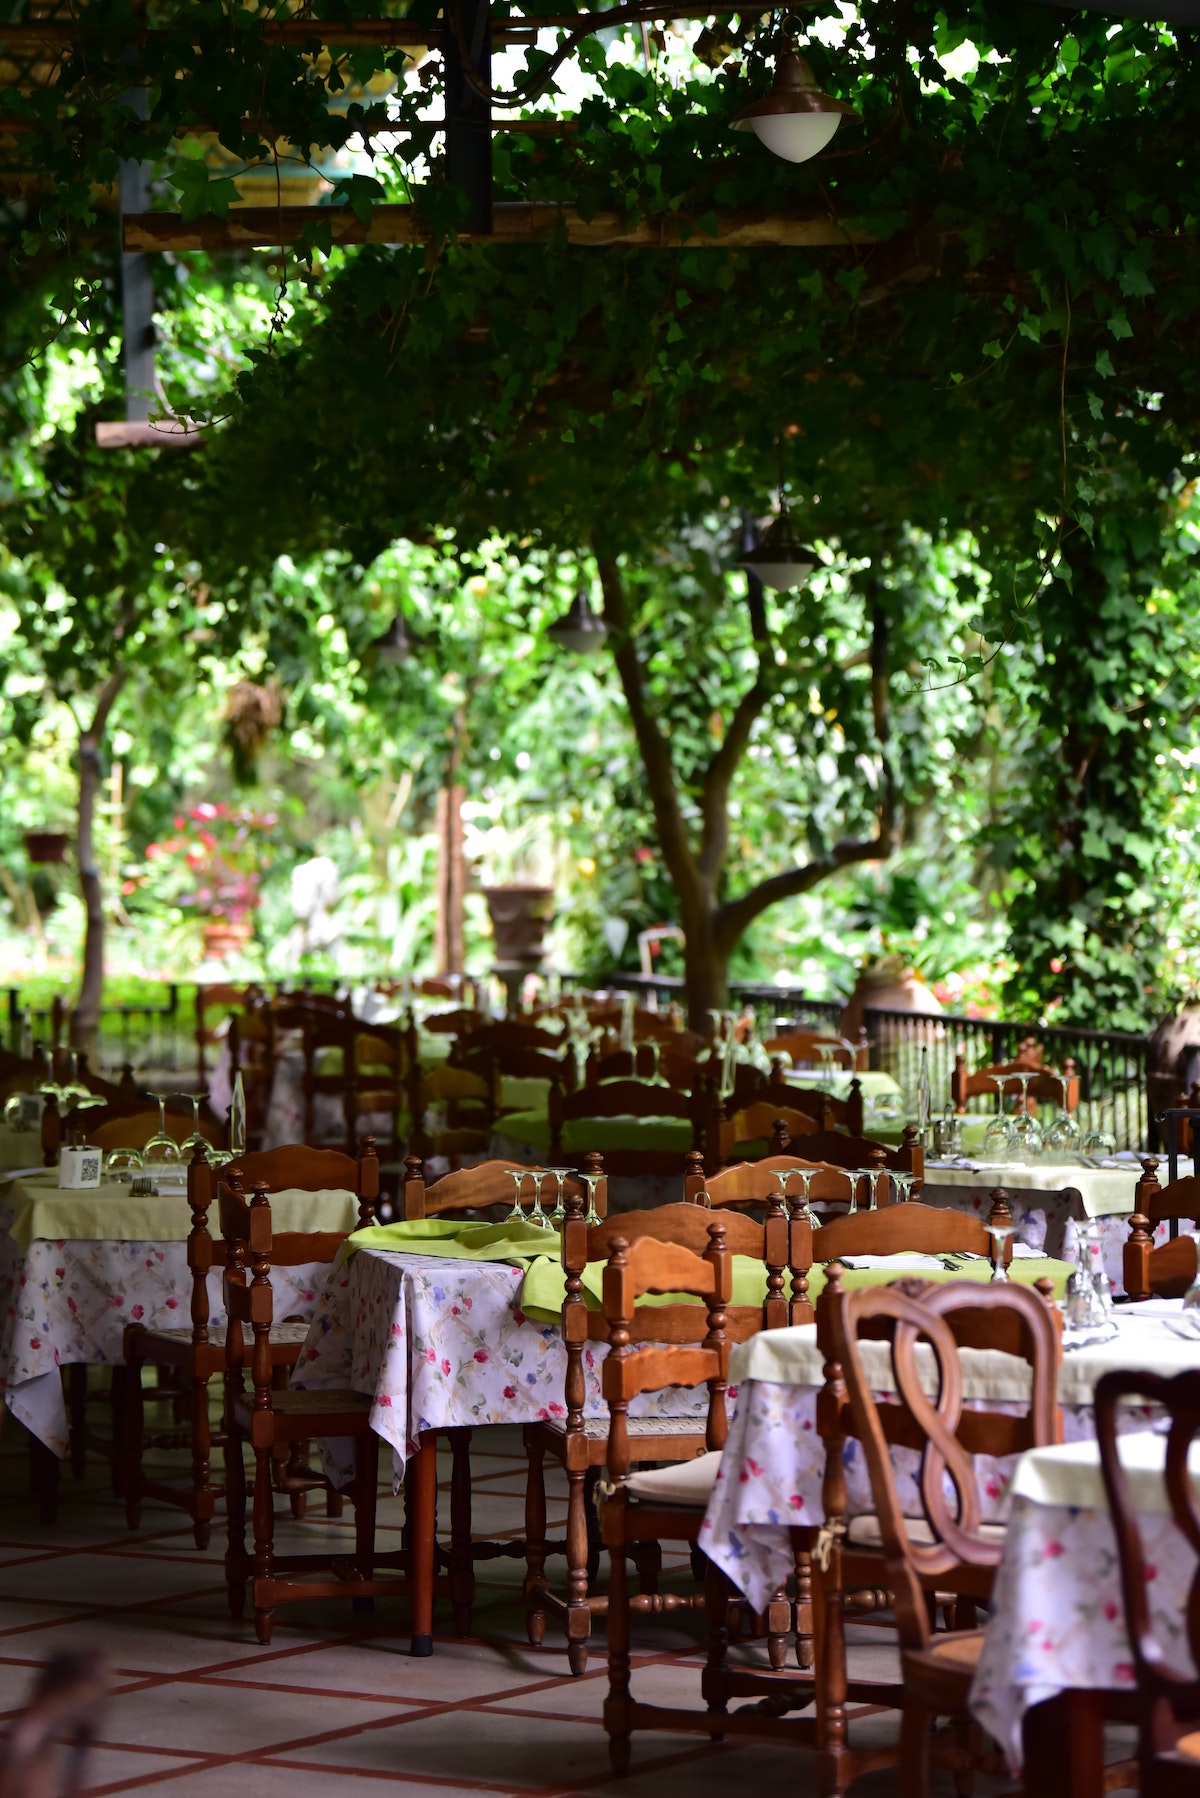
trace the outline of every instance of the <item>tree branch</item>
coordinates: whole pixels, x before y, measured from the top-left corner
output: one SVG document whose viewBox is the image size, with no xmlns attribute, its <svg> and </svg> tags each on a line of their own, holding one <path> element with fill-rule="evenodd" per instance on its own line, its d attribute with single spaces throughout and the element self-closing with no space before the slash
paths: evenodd
<svg viewBox="0 0 1200 1798">
<path fill-rule="evenodd" d="M 638 746 L 656 821 L 660 846 L 685 914 L 694 907 L 699 871 L 689 843 L 668 743 L 647 702 L 642 671 L 633 638 L 623 584 L 616 563 L 596 547 L 595 551 L 604 604 L 604 619 L 610 627 L 612 650 Z"/>
<path fill-rule="evenodd" d="M 715 897 L 716 884 L 728 852 L 728 800 L 733 778 L 750 742 L 753 727 L 771 697 L 772 668 L 771 647 L 762 582 L 753 571 L 748 571 L 746 596 L 753 639 L 758 652 L 758 672 L 754 682 L 738 702 L 721 745 L 710 761 L 703 780 L 700 806 L 702 826 L 698 861 L 700 872 Z"/>
<path fill-rule="evenodd" d="M 860 862 L 886 858 L 892 851 L 892 823 L 881 807 L 878 834 L 869 840 L 842 840 L 825 854 L 814 858 L 801 867 L 767 878 L 736 899 L 726 902 L 717 909 L 715 935 L 719 944 L 730 949 L 761 913 L 780 901 L 809 891 L 827 877 L 843 868 Z"/>
</svg>

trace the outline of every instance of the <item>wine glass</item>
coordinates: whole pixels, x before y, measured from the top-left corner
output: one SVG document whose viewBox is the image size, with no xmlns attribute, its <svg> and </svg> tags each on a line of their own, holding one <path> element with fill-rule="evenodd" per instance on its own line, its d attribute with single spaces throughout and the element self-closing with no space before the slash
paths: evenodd
<svg viewBox="0 0 1200 1798">
<path fill-rule="evenodd" d="M 109 1151 L 104 1159 L 104 1171 L 106 1178 L 123 1183 L 131 1183 L 134 1175 L 142 1171 L 144 1163 L 142 1153 L 135 1149 L 126 1147 L 118 1147 Z"/>
<path fill-rule="evenodd" d="M 1017 1147 L 1013 1129 L 1004 1111 L 1004 1087 L 1012 1076 L 1008 1075 L 989 1076 L 997 1088 L 997 1112 L 987 1125 L 982 1148 L 982 1160 L 1001 1163 L 1011 1159 Z"/>
<path fill-rule="evenodd" d="M 890 1091 L 883 1091 L 874 1095 L 872 1103 L 875 1117 L 882 1123 L 891 1123 L 900 1118 L 903 1109 L 900 1097 L 897 1093 Z"/>
<path fill-rule="evenodd" d="M 865 1170 L 846 1170 L 846 1176 L 850 1184 L 850 1200 L 846 1216 L 856 1215 L 858 1210 L 858 1182 Z"/>
<path fill-rule="evenodd" d="M 1036 1118 L 1028 1110 L 1027 1098 L 1029 1084 L 1034 1075 L 1029 1072 L 1012 1076 L 1020 1082 L 1021 1089 L 1017 1109 L 1011 1126 L 1015 1141 L 1016 1150 L 1020 1158 L 1027 1162 L 1033 1161 L 1041 1150 L 1043 1142 L 1043 1132 Z"/>
<path fill-rule="evenodd" d="M 833 1086 L 835 1048 L 832 1044 L 821 1042 L 816 1045 L 820 1060 L 819 1081 L 822 1086 L 829 1087 Z"/>
<path fill-rule="evenodd" d="M 916 1176 L 910 1172 L 893 1171 L 890 1176 L 893 1183 L 900 1191 L 899 1203 L 907 1203 L 910 1199 L 913 1185 L 915 1184 Z"/>
<path fill-rule="evenodd" d="M 873 1168 L 865 1168 L 858 1171 L 856 1178 L 866 1179 L 868 1183 L 868 1197 L 867 1210 L 874 1212 L 877 1208 L 877 1181 L 880 1170 Z"/>
<path fill-rule="evenodd" d="M 599 1225 L 602 1221 L 596 1208 L 595 1199 L 596 1190 L 604 1176 L 586 1173 L 581 1176 L 588 1189 L 588 1203 L 584 1221 L 586 1226 L 590 1227 Z"/>
<path fill-rule="evenodd" d="M 68 1078 L 61 1086 L 60 1097 L 75 1100 L 91 1100 L 94 1096 L 88 1087 L 82 1083 L 79 1077 L 79 1056 L 77 1051 L 71 1050 L 68 1056 Z"/>
<path fill-rule="evenodd" d="M 1008 1269 L 1004 1262 L 1004 1246 L 1007 1239 L 1015 1234 L 1016 1226 L 1014 1222 L 1000 1223 L 990 1221 L 984 1226 L 993 1240 L 993 1271 L 991 1277 L 991 1282 L 1007 1282 L 1009 1278 Z"/>
<path fill-rule="evenodd" d="M 1046 1129 L 1043 1138 L 1043 1147 L 1047 1153 L 1070 1153 L 1078 1150 L 1080 1138 L 1079 1126 L 1071 1114 L 1063 1105 Z"/>
<path fill-rule="evenodd" d="M 555 1206 L 549 1217 L 551 1225 L 561 1225 L 565 1219 L 565 1209 L 564 1196 L 565 1182 L 573 1170 L 567 1168 L 555 1167 L 546 1171 L 557 1180 L 557 1197 Z"/>
<path fill-rule="evenodd" d="M 514 1181 L 515 1193 L 513 1207 L 503 1220 L 507 1224 L 524 1222 L 525 1215 L 522 1203 L 522 1192 L 527 1170 L 510 1168 L 506 1170 L 509 1176 Z"/>
<path fill-rule="evenodd" d="M 780 1188 L 780 1196 L 786 1208 L 788 1203 L 787 1185 L 794 1176 L 803 1180 L 804 1188 L 798 1209 L 814 1229 L 820 1227 L 820 1220 L 812 1210 L 809 1201 L 809 1191 L 816 1169 L 798 1169 L 794 1170 L 772 1170 Z"/>
<path fill-rule="evenodd" d="M 168 1133 L 166 1127 L 166 1099 L 161 1097 L 157 1100 L 159 1111 L 159 1131 L 146 1142 L 142 1152 L 144 1165 L 155 1163 L 161 1165 L 178 1165 L 181 1160 L 180 1147 Z"/>
<path fill-rule="evenodd" d="M 1116 1138 L 1113 1130 L 1105 1128 L 1103 1121 L 1104 1101 L 1097 1108 L 1098 1123 L 1086 1133 L 1083 1139 L 1081 1150 L 1084 1157 L 1097 1161 L 1114 1154 L 1116 1149 Z"/>
<path fill-rule="evenodd" d="M 548 1229 L 552 1227 L 542 1207 L 541 1200 L 542 1185 L 545 1178 L 545 1171 L 535 1170 L 530 1173 L 534 1188 L 534 1202 L 528 1214 L 528 1221 L 530 1225 L 543 1229 Z"/>
<path fill-rule="evenodd" d="M 203 1145 L 207 1146 L 207 1140 L 200 1128 L 200 1105 L 204 1095 L 186 1094 L 181 1093 L 174 1096 L 186 1099 L 192 1106 L 192 1132 L 183 1139 L 180 1145 L 181 1155 L 185 1152 L 189 1154 L 198 1146 Z"/>
</svg>

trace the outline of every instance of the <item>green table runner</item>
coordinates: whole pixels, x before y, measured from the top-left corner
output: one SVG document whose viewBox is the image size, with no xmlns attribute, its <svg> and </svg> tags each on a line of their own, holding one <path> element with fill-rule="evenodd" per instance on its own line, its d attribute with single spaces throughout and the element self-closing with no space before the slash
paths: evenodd
<svg viewBox="0 0 1200 1798">
<path fill-rule="evenodd" d="M 84 1190 L 59 1189 L 56 1170 L 46 1174 L 13 1181 L 0 1189 L 0 1207 L 11 1212 L 10 1235 L 23 1251 L 34 1239 L 55 1240 L 185 1242 L 191 1230 L 191 1213 L 185 1193 L 133 1197 L 128 1186 L 114 1181 Z M 353 1229 L 358 1214 L 357 1201 L 349 1191 L 332 1189 L 314 1192 L 289 1190 L 270 1196 L 274 1232 L 346 1232 Z M 215 1207 L 210 1215 L 210 1228 L 216 1233 Z"/>
<path fill-rule="evenodd" d="M 558 1322 L 566 1292 L 559 1232 L 503 1221 L 494 1224 L 466 1223 L 461 1220 L 432 1218 L 377 1226 L 355 1233 L 348 1241 L 349 1252 L 365 1248 L 525 1266 L 517 1307 L 534 1322 Z M 986 1281 L 991 1275 L 990 1263 L 982 1258 L 951 1269 L 933 1257 L 904 1255 L 892 1258 L 894 1265 L 856 1268 L 850 1262 L 844 1283 L 849 1287 L 881 1284 L 907 1273 L 932 1280 L 964 1279 Z M 766 1270 L 760 1259 L 735 1255 L 732 1259 L 733 1304 L 755 1306 L 765 1302 Z M 1056 1297 L 1062 1298 L 1072 1264 L 1047 1258 L 1022 1257 L 1012 1262 L 1011 1274 L 1014 1282 L 1029 1285 L 1045 1275 L 1053 1280 Z M 600 1309 L 604 1262 L 588 1263 L 582 1281 L 585 1300 L 591 1309 Z M 815 1301 L 825 1283 L 824 1266 L 816 1263 L 809 1273 L 809 1296 Z M 646 1295 L 641 1304 L 701 1303 L 682 1295 Z"/>
<path fill-rule="evenodd" d="M 562 1134 L 563 1152 L 612 1151 L 678 1151 L 681 1157 L 694 1145 L 690 1120 L 673 1118 L 616 1116 L 607 1118 L 566 1120 Z M 496 1130 L 511 1140 L 527 1144 L 541 1153 L 548 1152 L 550 1137 L 548 1113 L 540 1110 L 510 1113 L 497 1121 Z"/>
</svg>

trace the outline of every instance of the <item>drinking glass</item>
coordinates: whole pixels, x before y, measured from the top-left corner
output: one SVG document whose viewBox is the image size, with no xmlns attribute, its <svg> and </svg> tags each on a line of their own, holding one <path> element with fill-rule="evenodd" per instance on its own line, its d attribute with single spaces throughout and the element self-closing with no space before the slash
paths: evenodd
<svg viewBox="0 0 1200 1798">
<path fill-rule="evenodd" d="M 546 1177 L 544 1171 L 532 1171 L 530 1175 L 534 1188 L 534 1202 L 528 1214 L 528 1222 L 538 1228 L 548 1229 L 552 1226 L 542 1207 L 541 1200 L 542 1183 Z"/>
<path fill-rule="evenodd" d="M 873 1168 L 865 1168 L 858 1171 L 857 1177 L 868 1181 L 868 1196 L 867 1211 L 875 1211 L 877 1207 L 877 1180 L 879 1176 L 880 1170 Z"/>
<path fill-rule="evenodd" d="M 599 1225 L 602 1221 L 596 1208 L 595 1201 L 595 1192 L 604 1175 L 584 1174 L 580 1176 L 588 1187 L 588 1203 L 584 1221 L 588 1227 Z"/>
<path fill-rule="evenodd" d="M 856 1215 L 858 1210 L 857 1194 L 858 1190 L 858 1182 L 864 1170 L 846 1170 L 846 1176 L 850 1184 L 850 1200 L 846 1216 Z"/>
<path fill-rule="evenodd" d="M 1015 1223 L 996 1223 L 988 1222 L 985 1227 L 994 1244 L 994 1262 L 991 1282 L 1007 1282 L 1009 1278 L 1008 1270 L 1003 1260 L 1004 1246 L 1007 1239 L 1015 1234 L 1016 1227 Z"/>
<path fill-rule="evenodd" d="M 982 1147 L 982 1159 L 986 1162 L 1002 1163 L 1012 1158 L 1017 1148 L 1013 1128 L 1003 1109 L 1004 1099 L 1004 1087 L 1012 1076 L 1008 1075 L 989 1076 L 997 1088 L 997 1112 L 987 1126 Z"/>
<path fill-rule="evenodd" d="M 817 1169 L 774 1170 L 774 1175 L 780 1187 L 780 1195 L 786 1207 L 788 1198 L 787 1189 L 790 1180 L 794 1177 L 800 1178 L 804 1184 L 799 1210 L 814 1229 L 820 1228 L 820 1220 L 812 1210 L 809 1201 L 809 1190 Z"/>
<path fill-rule="evenodd" d="M 1200 1270 L 1197 1275 L 1185 1293 L 1183 1299 L 1183 1308 L 1185 1312 L 1190 1311 L 1200 1312 Z"/>
<path fill-rule="evenodd" d="M 506 1171 L 513 1180 L 515 1187 L 515 1194 L 513 1207 L 503 1220 L 506 1223 L 519 1223 L 524 1221 L 525 1214 L 522 1204 L 522 1192 L 527 1170 L 510 1168 Z"/>
<path fill-rule="evenodd" d="M 908 1172 L 892 1171 L 891 1176 L 892 1183 L 900 1189 L 899 1203 L 906 1203 L 910 1200 L 912 1188 L 916 1178 L 915 1174 Z"/>
<path fill-rule="evenodd" d="M 188 1156 L 199 1145 L 207 1145 L 207 1139 L 201 1131 L 199 1110 L 203 1095 L 187 1094 L 182 1093 L 173 1096 L 184 1098 L 191 1104 L 193 1116 L 193 1130 L 180 1144 L 180 1150 Z"/>
<path fill-rule="evenodd" d="M 104 1173 L 108 1179 L 125 1183 L 131 1183 L 133 1175 L 143 1170 L 143 1158 L 140 1152 L 132 1148 L 113 1148 L 104 1158 Z"/>
<path fill-rule="evenodd" d="M 22 1122 L 23 1114 L 23 1104 L 22 1095 L 14 1094 L 6 1100 L 4 1108 L 4 1124 L 15 1131 L 19 1131 L 26 1127 Z"/>
<path fill-rule="evenodd" d="M 552 1225 L 561 1225 L 565 1219 L 564 1189 L 566 1180 L 573 1170 L 565 1168 L 557 1167 L 546 1171 L 557 1180 L 557 1197 L 555 1206 L 548 1219 Z"/>
<path fill-rule="evenodd" d="M 833 1086 L 835 1046 L 824 1042 L 816 1044 L 820 1060 L 819 1080 L 822 1086 L 829 1087 Z"/>
<path fill-rule="evenodd" d="M 1037 1120 L 1027 1109 L 1028 1087 L 1033 1074 L 1020 1074 L 1013 1077 L 1020 1081 L 1021 1089 L 1017 1110 L 1012 1123 L 1012 1131 L 1016 1141 L 1016 1149 L 1020 1158 L 1027 1162 L 1033 1161 L 1041 1151 L 1043 1140 L 1043 1132 Z"/>
<path fill-rule="evenodd" d="M 167 1132 L 165 1112 L 166 1108 L 165 1097 L 158 1099 L 159 1117 L 159 1131 L 148 1140 L 143 1149 L 143 1164 L 178 1165 L 181 1160 L 180 1147 Z"/>
<path fill-rule="evenodd" d="M 883 1091 L 875 1095 L 873 1102 L 874 1114 L 881 1122 L 888 1123 L 893 1122 L 901 1116 L 903 1108 L 900 1096 L 892 1091 Z"/>
<path fill-rule="evenodd" d="M 1098 1119 L 1097 1125 L 1085 1133 L 1080 1150 L 1084 1156 L 1096 1160 L 1113 1155 L 1116 1149 L 1116 1140 L 1114 1130 L 1104 1128 L 1103 1118 L 1104 1106 L 1103 1101 L 1098 1107 L 1097 1115 Z"/>
<path fill-rule="evenodd" d="M 1070 1153 L 1078 1150 L 1080 1138 L 1079 1127 L 1072 1115 L 1063 1107 L 1058 1112 L 1046 1129 L 1043 1138 L 1043 1146 L 1046 1153 Z"/>
<path fill-rule="evenodd" d="M 94 1097 L 89 1088 L 79 1080 L 79 1057 L 77 1051 L 71 1050 L 68 1057 L 68 1077 L 61 1087 L 61 1097 L 75 1099 L 90 1099 Z"/>
</svg>

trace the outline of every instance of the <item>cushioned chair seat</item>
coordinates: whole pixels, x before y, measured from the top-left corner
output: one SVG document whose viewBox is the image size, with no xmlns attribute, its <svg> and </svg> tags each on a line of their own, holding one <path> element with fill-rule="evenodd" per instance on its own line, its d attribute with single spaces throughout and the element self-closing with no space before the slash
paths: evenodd
<svg viewBox="0 0 1200 1798">
<path fill-rule="evenodd" d="M 373 1402 L 372 1396 L 346 1390 L 321 1390 L 309 1391 L 290 1389 L 272 1394 L 272 1410 L 281 1417 L 300 1415 L 332 1415 L 350 1413 L 369 1413 Z M 238 1404 L 239 1414 L 252 1415 L 251 1395 L 245 1394 Z"/>
<path fill-rule="evenodd" d="M 302 1346 L 307 1337 L 309 1326 L 302 1322 L 273 1324 L 270 1339 L 273 1346 Z M 146 1330 L 147 1339 L 167 1341 L 174 1344 L 191 1342 L 193 1332 L 190 1326 L 175 1328 L 158 1328 Z M 209 1345 L 222 1346 L 225 1341 L 226 1330 L 224 1325 L 208 1325 Z M 243 1325 L 243 1339 L 248 1348 L 253 1344 L 253 1333 L 250 1325 Z"/>
<path fill-rule="evenodd" d="M 710 1451 L 688 1460 L 658 1469 L 634 1472 L 625 1483 L 625 1489 L 637 1497 L 661 1503 L 687 1506 L 703 1510 L 711 1497 L 722 1458 L 721 1453 Z"/>
<path fill-rule="evenodd" d="M 629 1418 L 626 1424 L 631 1438 L 653 1436 L 693 1436 L 703 1438 L 706 1427 L 705 1418 Z M 590 1439 L 607 1438 L 610 1426 L 609 1419 L 605 1417 L 585 1420 L 582 1433 Z M 542 1420 L 542 1427 L 558 1433 L 565 1433 L 566 1421 L 559 1419 Z"/>
<path fill-rule="evenodd" d="M 878 1550 L 882 1548 L 882 1537 L 878 1517 L 874 1514 L 863 1514 L 850 1520 L 847 1528 L 846 1541 L 848 1546 Z M 925 1517 L 904 1519 L 909 1540 L 918 1545 L 932 1545 L 935 1539 Z M 1005 1526 L 1001 1524 L 983 1524 L 979 1534 L 988 1539 L 1000 1541 L 1005 1540 Z"/>
</svg>

